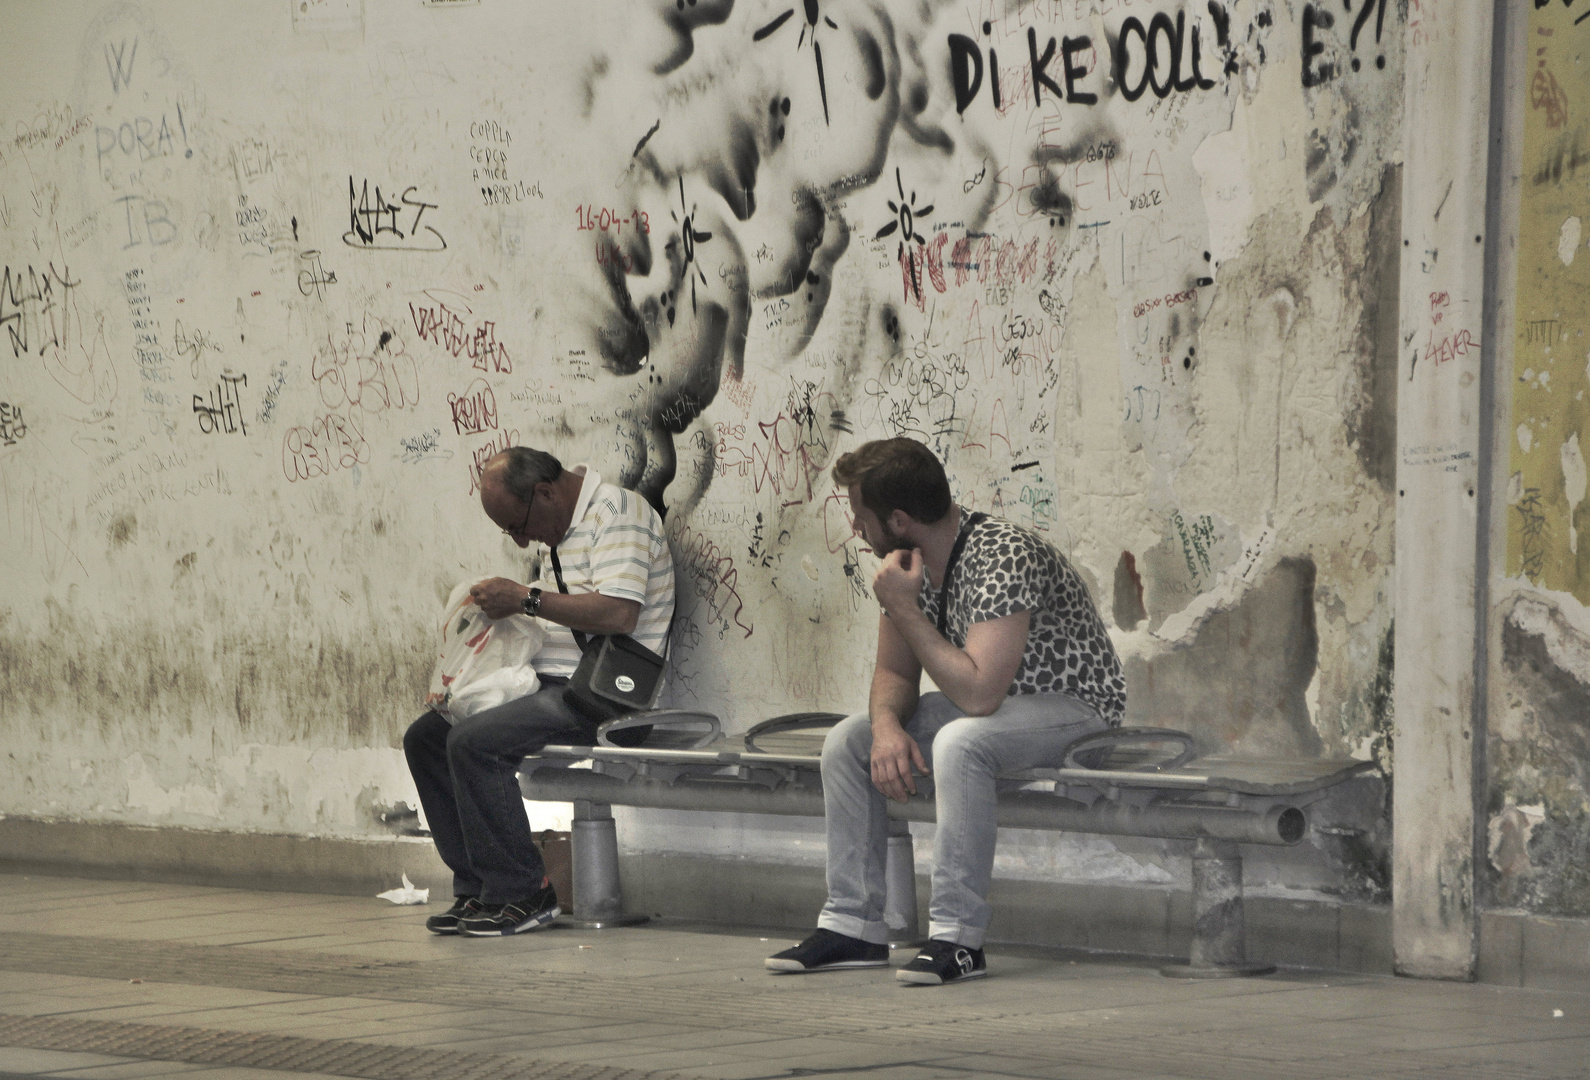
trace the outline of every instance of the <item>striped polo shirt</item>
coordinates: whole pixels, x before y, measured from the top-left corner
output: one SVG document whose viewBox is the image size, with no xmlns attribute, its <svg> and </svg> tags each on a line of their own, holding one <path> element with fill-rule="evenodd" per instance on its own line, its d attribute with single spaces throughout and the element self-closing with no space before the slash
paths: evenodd
<svg viewBox="0 0 1590 1080">
<path fill-rule="evenodd" d="M 596 470 L 576 465 L 572 471 L 585 473 L 571 526 L 556 548 L 569 594 L 593 593 L 636 601 L 643 605 L 632 638 L 655 652 L 662 653 L 674 606 L 674 576 L 671 556 L 660 515 L 637 493 L 603 482 Z M 581 656 L 570 629 L 543 619 L 548 631 L 546 641 L 531 663 L 540 675 L 572 676 Z M 549 553 L 544 555 L 538 586 L 548 593 L 558 591 Z"/>
</svg>

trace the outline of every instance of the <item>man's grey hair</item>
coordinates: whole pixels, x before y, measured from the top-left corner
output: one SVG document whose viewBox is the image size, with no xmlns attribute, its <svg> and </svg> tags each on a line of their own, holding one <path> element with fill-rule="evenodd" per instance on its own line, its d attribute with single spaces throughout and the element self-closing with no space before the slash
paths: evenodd
<svg viewBox="0 0 1590 1080">
<path fill-rule="evenodd" d="M 511 447 L 498 456 L 497 477 L 503 489 L 527 504 L 531 501 L 537 484 L 555 482 L 564 472 L 561 462 L 551 454 L 528 447 Z"/>
</svg>

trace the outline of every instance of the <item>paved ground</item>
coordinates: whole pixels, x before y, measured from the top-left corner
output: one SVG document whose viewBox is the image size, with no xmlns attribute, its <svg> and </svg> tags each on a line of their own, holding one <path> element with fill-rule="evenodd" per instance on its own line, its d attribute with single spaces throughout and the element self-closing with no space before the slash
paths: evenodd
<svg viewBox="0 0 1590 1080">
<path fill-rule="evenodd" d="M 182 1076 L 194 1080 L 278 1080 L 287 1075 L 407 1080 L 420 1077 L 630 1080 L 666 1075 L 734 1080 L 804 1076 L 863 1076 L 872 1080 L 989 1077 L 1131 1080 L 1135 1078 L 1505 1078 L 1590 1077 L 1590 995 L 1294 971 L 1258 980 L 1194 982 L 1161 978 L 1154 963 L 1019 948 L 990 949 L 990 979 L 958 986 L 908 989 L 878 970 L 772 977 L 760 965 L 789 935 L 671 923 L 593 933 L 559 927 L 507 940 L 440 938 L 423 932 L 421 921 L 442 906 L 398 907 L 370 899 L 0 875 L 0 1080 L 21 1076 L 101 1078 Z"/>
</svg>

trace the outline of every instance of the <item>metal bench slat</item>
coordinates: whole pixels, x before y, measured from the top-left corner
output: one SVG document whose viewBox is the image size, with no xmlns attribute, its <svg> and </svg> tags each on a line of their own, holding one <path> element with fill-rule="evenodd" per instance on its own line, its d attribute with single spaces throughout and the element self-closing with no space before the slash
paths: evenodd
<svg viewBox="0 0 1590 1080">
<path fill-rule="evenodd" d="M 1225 791 L 1260 796 L 1296 795 L 1321 790 L 1375 769 L 1375 763 L 1350 759 L 1263 758 L 1255 759 L 1216 756 L 1198 759 L 1196 768 L 1183 767 L 1164 771 L 1120 769 L 1040 768 L 1009 774 L 1001 779 L 1045 781 L 1137 788 Z M 738 739 L 726 739 L 708 749 L 693 750 L 548 745 L 538 757 L 617 762 L 633 765 L 739 765 L 820 770 L 820 755 L 745 751 Z"/>
</svg>

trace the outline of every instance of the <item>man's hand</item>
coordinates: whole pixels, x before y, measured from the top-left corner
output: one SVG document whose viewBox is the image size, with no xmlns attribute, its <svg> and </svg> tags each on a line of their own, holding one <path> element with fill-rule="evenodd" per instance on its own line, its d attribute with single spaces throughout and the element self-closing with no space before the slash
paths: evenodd
<svg viewBox="0 0 1590 1080">
<path fill-rule="evenodd" d="M 919 746 L 915 740 L 900 727 L 892 724 L 887 727 L 874 726 L 871 756 L 871 773 L 874 786 L 889 798 L 903 803 L 916 791 L 912 768 L 920 775 L 928 775 L 929 771 Z"/>
<path fill-rule="evenodd" d="M 899 611 L 915 605 L 924 580 L 924 561 L 920 549 L 896 550 L 884 558 L 874 581 L 874 593 L 880 604 L 887 611 Z"/>
<path fill-rule="evenodd" d="M 530 593 L 529 587 L 507 578 L 495 577 L 478 582 L 471 588 L 470 595 L 473 602 L 491 619 L 501 619 L 513 614 L 523 614 L 523 601 Z"/>
</svg>

